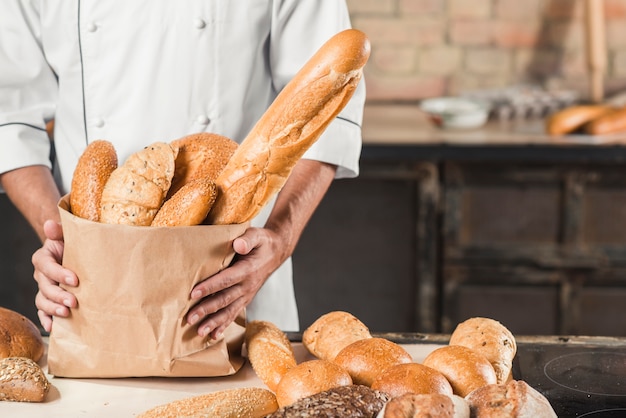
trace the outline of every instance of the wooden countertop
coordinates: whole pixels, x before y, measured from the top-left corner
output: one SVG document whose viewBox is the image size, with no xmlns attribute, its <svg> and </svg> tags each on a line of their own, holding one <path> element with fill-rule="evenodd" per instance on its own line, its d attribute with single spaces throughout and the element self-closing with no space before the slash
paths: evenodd
<svg viewBox="0 0 626 418">
<path fill-rule="evenodd" d="M 506 121 L 489 121 L 485 126 L 475 129 L 459 130 L 441 129 L 432 124 L 416 105 L 377 105 L 365 105 L 363 124 L 363 137 L 364 145 L 423 145 L 427 146 L 446 145 L 454 145 L 465 146 L 471 145 L 488 146 L 546 146 L 550 147 L 598 145 L 622 146 L 626 144 L 626 133 L 606 136 L 568 135 L 561 137 L 552 137 L 544 133 L 544 119 L 525 119 Z"/>
</svg>

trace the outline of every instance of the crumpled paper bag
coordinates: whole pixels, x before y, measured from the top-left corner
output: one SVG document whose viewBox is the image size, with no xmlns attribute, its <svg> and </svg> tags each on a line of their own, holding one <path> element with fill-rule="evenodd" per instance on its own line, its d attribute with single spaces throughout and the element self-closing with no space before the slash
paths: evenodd
<svg viewBox="0 0 626 418">
<path fill-rule="evenodd" d="M 233 374 L 244 364 L 241 352 L 245 330 L 245 309 L 226 330 L 222 339 L 217 341 L 198 336 L 196 327 L 186 324 L 185 316 L 192 304 L 189 295 L 195 284 L 228 266 L 234 256 L 232 241 L 243 233 L 248 225 L 202 225 L 186 227 L 141 227 L 103 224 L 82 219 L 69 213 L 69 197 L 65 196 L 59 203 L 65 242 L 63 265 L 76 273 L 79 279 L 79 287 L 67 289 L 77 296 L 78 305 L 68 318 L 55 317 L 49 340 L 48 367 L 50 374 L 61 377 L 80 377 L 101 378 L 157 376 L 224 376 Z"/>
</svg>

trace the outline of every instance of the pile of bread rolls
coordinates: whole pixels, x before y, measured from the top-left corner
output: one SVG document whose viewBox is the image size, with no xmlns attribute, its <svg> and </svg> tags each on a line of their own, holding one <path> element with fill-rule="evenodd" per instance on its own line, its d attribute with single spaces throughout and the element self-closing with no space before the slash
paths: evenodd
<svg viewBox="0 0 626 418">
<path fill-rule="evenodd" d="M 117 154 L 110 142 L 101 140 L 90 143 L 81 156 L 74 172 L 70 193 L 70 211 L 77 216 L 96 222 L 141 226 L 187 226 L 203 223 L 219 225 L 244 223 L 250 221 L 283 186 L 295 165 L 349 101 L 362 77 L 370 52 L 369 40 L 361 31 L 350 29 L 338 33 L 325 43 L 284 88 L 238 147 L 231 139 L 216 134 L 198 134 L 168 142 L 156 142 L 130 156 L 122 165 L 118 166 Z"/>
<path fill-rule="evenodd" d="M 555 112 L 546 119 L 546 132 L 550 135 L 556 136 L 574 133 L 579 133 L 591 135 L 603 135 L 626 132 L 626 107 L 617 107 L 599 104 L 597 105 L 574 105 Z"/>
<path fill-rule="evenodd" d="M 26 317 L 12 310 L 0 307 L 0 401 L 35 402 L 43 402 L 50 389 L 50 384 L 45 374 L 37 362 L 42 358 L 45 349 L 42 337 L 36 326 Z"/>
</svg>

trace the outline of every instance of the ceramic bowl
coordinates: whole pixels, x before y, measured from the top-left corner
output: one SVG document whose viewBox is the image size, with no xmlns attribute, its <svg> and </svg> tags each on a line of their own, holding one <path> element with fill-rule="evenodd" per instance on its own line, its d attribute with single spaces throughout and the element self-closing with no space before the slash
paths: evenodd
<svg viewBox="0 0 626 418">
<path fill-rule="evenodd" d="M 430 118 L 436 125 L 443 128 L 458 129 L 463 129 L 476 128 L 485 124 L 488 119 L 490 108 L 488 104 L 479 100 L 460 97 L 440 97 L 436 98 L 425 99 L 421 102 L 420 107 Z"/>
</svg>

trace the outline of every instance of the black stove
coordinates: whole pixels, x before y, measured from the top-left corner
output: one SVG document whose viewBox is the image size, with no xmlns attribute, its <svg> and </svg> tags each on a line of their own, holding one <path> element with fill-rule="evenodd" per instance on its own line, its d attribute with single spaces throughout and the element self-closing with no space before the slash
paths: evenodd
<svg viewBox="0 0 626 418">
<path fill-rule="evenodd" d="M 626 345 L 623 340 L 595 338 L 560 338 L 551 342 L 545 341 L 518 341 L 518 350 L 513 366 L 513 377 L 517 380 L 523 380 L 543 394 L 550 402 L 559 418 L 581 417 L 598 418 L 626 418 Z"/>
</svg>

